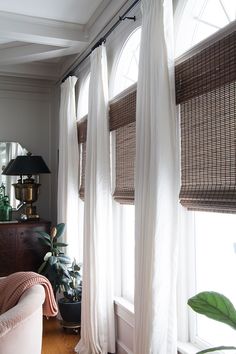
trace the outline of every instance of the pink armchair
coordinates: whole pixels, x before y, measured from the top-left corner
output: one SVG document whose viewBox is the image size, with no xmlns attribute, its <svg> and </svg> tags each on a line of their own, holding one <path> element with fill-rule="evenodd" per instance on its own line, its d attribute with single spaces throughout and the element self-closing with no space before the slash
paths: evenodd
<svg viewBox="0 0 236 354">
<path fill-rule="evenodd" d="M 42 305 L 45 300 L 45 291 L 42 285 L 36 284 L 25 291 L 16 305 L 1 315 L 0 316 L 0 326 L 2 329 L 0 332 L 0 354 L 41 354 L 42 340 L 42 322 L 43 314 Z M 0 278 L 0 283 L 3 278 Z"/>
</svg>

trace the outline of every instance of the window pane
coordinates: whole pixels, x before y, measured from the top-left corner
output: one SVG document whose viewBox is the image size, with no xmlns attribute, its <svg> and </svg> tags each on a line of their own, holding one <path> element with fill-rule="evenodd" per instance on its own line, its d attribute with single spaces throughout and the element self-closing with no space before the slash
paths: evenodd
<svg viewBox="0 0 236 354">
<path fill-rule="evenodd" d="M 114 85 L 114 96 L 118 94 L 133 84 L 137 82 L 138 76 L 139 51 L 140 50 L 141 28 L 138 28 L 133 32 L 127 40 L 121 52 L 118 62 L 115 76 Z"/>
<path fill-rule="evenodd" d="M 233 303 L 235 307 L 236 304 L 236 288 L 235 281 L 236 259 L 236 215 L 230 214 L 224 214 L 204 212 L 195 212 L 195 231 L 196 253 L 196 293 L 203 291 L 216 291 L 221 293 L 228 297 Z M 213 345 L 236 345 L 236 336 L 235 331 L 228 326 L 217 322 L 201 315 L 197 315 L 197 336 L 201 339 Z"/>
<path fill-rule="evenodd" d="M 236 16 L 236 1 L 232 0 L 188 0 L 185 5 L 183 11 L 181 15 L 180 23 L 178 25 L 178 33 L 176 43 L 176 56 L 180 55 L 201 41 L 205 39 L 222 28 L 226 26 L 231 22 L 235 20 Z M 181 2 L 179 2 L 179 3 L 181 7 Z"/>
<path fill-rule="evenodd" d="M 127 301 L 133 302 L 134 298 L 134 229 L 135 225 L 134 221 L 135 215 L 135 209 L 133 205 L 121 205 L 121 265 L 121 270 L 122 274 L 121 279 L 121 294 Z"/>
<path fill-rule="evenodd" d="M 88 114 L 88 106 L 89 88 L 90 78 L 90 74 L 89 74 L 84 81 L 80 90 L 78 104 L 77 115 L 78 119 L 82 118 L 86 115 Z"/>
</svg>

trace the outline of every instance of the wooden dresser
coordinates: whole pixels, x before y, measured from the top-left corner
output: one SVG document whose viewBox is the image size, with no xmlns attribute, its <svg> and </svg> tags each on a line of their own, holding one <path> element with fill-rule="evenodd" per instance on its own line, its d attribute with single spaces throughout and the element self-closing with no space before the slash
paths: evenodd
<svg viewBox="0 0 236 354">
<path fill-rule="evenodd" d="M 35 232 L 36 230 L 49 232 L 51 222 L 43 220 L 33 221 L 27 221 L 15 223 L 0 223 L 0 276 L 5 276 L 18 271 L 37 271 L 38 268 L 43 261 L 43 258 L 47 250 L 38 240 L 39 235 Z"/>
</svg>

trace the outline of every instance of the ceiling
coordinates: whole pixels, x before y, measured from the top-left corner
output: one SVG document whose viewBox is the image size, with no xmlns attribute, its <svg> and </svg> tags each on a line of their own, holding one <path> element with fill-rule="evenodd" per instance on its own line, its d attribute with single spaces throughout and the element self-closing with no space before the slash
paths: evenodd
<svg viewBox="0 0 236 354">
<path fill-rule="evenodd" d="M 124 5 L 132 1 L 129 0 L 36 0 L 0 0 L 0 75 L 8 75 L 43 78 L 54 80 L 60 78 L 72 62 L 86 49 L 96 36 Z"/>
</svg>

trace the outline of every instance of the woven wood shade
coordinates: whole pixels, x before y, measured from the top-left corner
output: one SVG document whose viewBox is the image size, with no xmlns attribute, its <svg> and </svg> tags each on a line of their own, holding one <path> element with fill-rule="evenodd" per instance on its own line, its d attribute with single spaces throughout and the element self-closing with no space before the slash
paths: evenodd
<svg viewBox="0 0 236 354">
<path fill-rule="evenodd" d="M 81 167 L 80 172 L 81 170 L 80 179 L 79 196 L 82 200 L 84 200 L 85 192 L 85 173 L 86 155 L 86 143 L 82 143 L 80 146 L 80 150 Z"/>
<path fill-rule="evenodd" d="M 80 180 L 79 193 L 79 197 L 83 200 L 84 200 L 85 190 L 85 173 L 86 153 L 86 149 L 87 129 L 87 116 L 86 116 L 78 123 L 77 128 L 78 140 L 80 147 Z"/>
<path fill-rule="evenodd" d="M 181 135 L 181 181 L 180 200 L 182 205 L 194 210 L 203 210 L 227 212 L 236 212 L 236 34 L 232 33 L 176 67 L 177 103 L 180 103 Z"/>
<path fill-rule="evenodd" d="M 135 122 L 136 116 L 136 90 L 134 91 L 129 93 L 125 96 L 115 101 L 110 104 L 110 109 L 109 114 L 110 118 L 109 121 L 110 131 L 113 131 L 118 129 L 133 122 Z"/>
<path fill-rule="evenodd" d="M 78 141 L 80 143 L 78 144 L 86 142 L 87 136 L 87 116 L 85 116 L 82 121 L 79 122 L 77 126 Z"/>
<path fill-rule="evenodd" d="M 135 151 L 135 146 L 136 142 L 135 137 L 136 104 L 136 88 L 135 90 L 120 98 L 110 104 L 109 118 L 110 131 L 115 130 L 116 139 L 115 158 L 115 188 L 113 196 L 115 200 L 123 204 L 134 204 L 134 173 Z"/>
<path fill-rule="evenodd" d="M 135 152 L 135 123 L 131 123 L 116 130 L 116 162 L 115 175 L 116 177 L 115 190 L 113 195 L 115 200 L 123 204 L 134 204 L 134 174 Z"/>
<path fill-rule="evenodd" d="M 115 100 L 110 103 L 109 118 L 109 127 L 110 131 L 115 131 L 116 138 L 115 159 L 115 188 L 113 196 L 115 200 L 123 204 L 134 204 L 134 171 L 135 149 L 135 128 L 136 106 L 136 89 L 126 95 Z M 82 159 L 81 164 L 81 169 L 79 194 L 81 199 L 84 200 L 85 176 L 86 146 L 87 124 L 87 117 L 84 117 L 83 121 L 78 124 L 78 139 L 81 146 L 81 151 L 80 158 Z"/>
<path fill-rule="evenodd" d="M 176 82 L 176 103 L 178 104 L 205 93 L 223 85 L 236 80 L 236 32 L 234 32 L 213 44 L 187 60 L 176 66 L 175 70 Z"/>
</svg>

